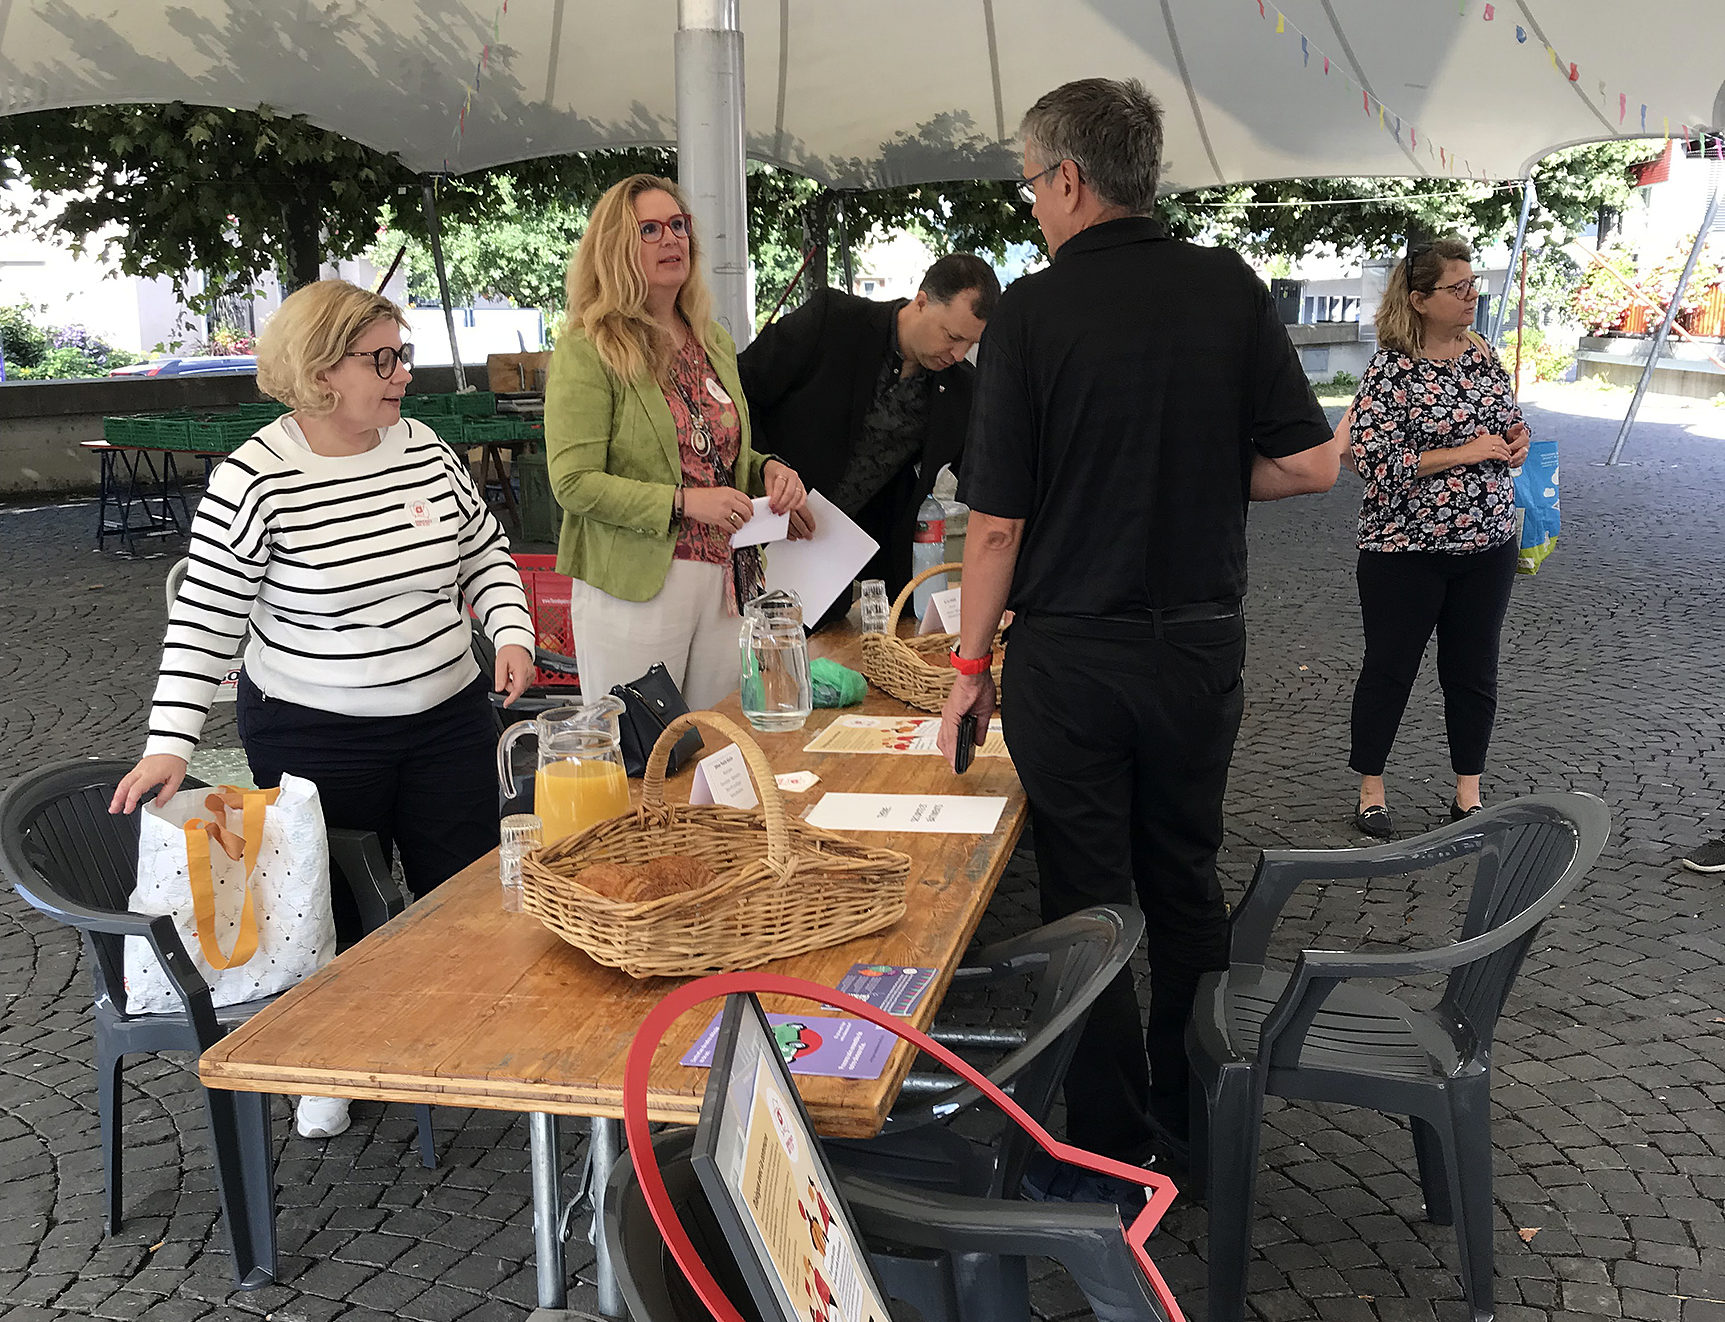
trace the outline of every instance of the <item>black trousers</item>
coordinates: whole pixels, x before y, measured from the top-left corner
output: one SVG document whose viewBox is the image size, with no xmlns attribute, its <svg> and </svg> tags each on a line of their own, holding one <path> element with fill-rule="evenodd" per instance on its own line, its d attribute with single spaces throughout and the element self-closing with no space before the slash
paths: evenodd
<svg viewBox="0 0 1725 1322">
<path fill-rule="evenodd" d="M 1244 620 L 1236 617 L 1162 627 L 1022 615 L 1012 625 L 1003 678 L 1009 746 L 1031 807 L 1044 922 L 1098 903 L 1141 905 L 1147 921 L 1151 1000 L 1147 1027 L 1142 1020 L 1130 970 L 1124 971 L 1094 1004 L 1065 1081 L 1069 1141 L 1129 1161 L 1148 1154 L 1151 1118 L 1181 1136 L 1186 1131 L 1188 1070 L 1183 1038 L 1201 975 L 1227 967 L 1229 926 L 1214 863 L 1223 833 L 1223 802 L 1229 766 L 1243 711 Z"/>
<path fill-rule="evenodd" d="M 1496 710 L 1498 661 L 1501 629 L 1511 593 L 1518 550 L 1515 540 L 1476 552 L 1408 551 L 1359 553 L 1357 576 L 1366 652 L 1353 698 L 1350 767 L 1359 775 L 1382 776 L 1427 644 L 1435 630 L 1438 640 L 1437 662 L 1452 768 L 1457 776 L 1483 773 Z"/>
<path fill-rule="evenodd" d="M 276 786 L 287 772 L 316 783 L 327 826 L 375 831 L 388 858 L 398 848 L 407 887 L 417 899 L 499 844 L 498 791 L 495 763 L 496 731 L 483 676 L 456 695 L 421 714 L 365 718 L 336 714 L 264 696 L 243 670 L 238 683 L 236 721 L 255 782 L 265 788 Z M 344 935 L 344 897 L 335 895 L 338 934 Z"/>
</svg>

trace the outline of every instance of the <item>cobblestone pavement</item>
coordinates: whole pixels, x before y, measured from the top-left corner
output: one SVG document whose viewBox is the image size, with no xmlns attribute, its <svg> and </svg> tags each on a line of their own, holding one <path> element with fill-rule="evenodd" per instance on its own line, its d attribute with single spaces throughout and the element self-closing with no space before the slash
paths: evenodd
<svg viewBox="0 0 1725 1322">
<path fill-rule="evenodd" d="M 1499 1317 L 1505 1322 L 1611 1317 L 1677 1322 L 1725 1321 L 1725 1054 L 1720 883 L 1677 868 L 1684 847 L 1725 831 L 1719 673 L 1725 651 L 1725 409 L 1652 402 L 1620 468 L 1602 467 L 1625 396 L 1571 388 L 1530 412 L 1537 433 L 1562 439 L 1565 533 L 1558 553 L 1537 578 L 1518 580 L 1505 638 L 1503 694 L 1487 797 L 1569 786 L 1602 794 L 1614 814 L 1613 842 L 1583 888 L 1541 932 L 1500 1025 L 1494 1137 Z M 358 1104 L 350 1133 L 321 1144 L 293 1137 L 284 1102 L 276 1109 L 284 1283 L 248 1294 L 232 1293 L 190 1063 L 140 1057 L 125 1075 L 127 1220 L 120 1235 L 104 1238 L 85 976 L 74 941 L 6 891 L 0 898 L 0 1305 L 6 1319 L 305 1319 L 522 1319 L 534 1300 L 525 1126 L 501 1113 L 438 1111 L 439 1169 L 417 1166 L 408 1109 Z M 1331 495 L 1255 510 L 1248 705 L 1229 794 L 1225 878 L 1237 894 L 1261 846 L 1351 846 L 1352 780 L 1345 768 L 1347 711 L 1361 647 L 1351 571 L 1355 488 L 1346 476 Z M 1424 1223 L 1405 1126 L 1368 1112 L 1273 1104 L 1266 1119 L 1250 1293 L 1259 1318 L 1403 1322 L 1463 1318 L 1453 1233 Z M 0 510 L 0 747 L 0 783 L 45 760 L 83 753 L 128 756 L 137 748 L 161 630 L 165 558 L 131 561 L 88 549 L 92 505 Z M 1448 929 L 1456 895 L 1378 885 L 1321 889 L 1292 912 L 1278 947 L 1429 942 Z M 1391 763 L 1390 804 L 1409 832 L 1439 824 L 1449 797 L 1439 698 L 1429 659 Z M 1204 1209 L 1181 1201 L 1152 1248 L 1192 1319 L 1203 1319 Z M 1027 926 L 1034 906 L 1034 854 L 1025 849 L 1007 876 L 984 935 Z M 1048 1318 L 1084 1313 L 1083 1297 L 1054 1273 L 1037 1283 L 1036 1310 Z M 573 1245 L 571 1267 L 590 1281 L 591 1251 Z M 220 716 L 211 736 L 232 743 L 231 718 Z M 571 1302 L 592 1309 L 593 1289 L 580 1283 Z"/>
</svg>

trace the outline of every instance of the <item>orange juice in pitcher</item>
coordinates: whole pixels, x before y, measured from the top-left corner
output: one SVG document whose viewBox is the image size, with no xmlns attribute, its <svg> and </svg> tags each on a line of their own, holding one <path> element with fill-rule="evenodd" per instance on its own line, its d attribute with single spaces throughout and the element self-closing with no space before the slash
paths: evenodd
<svg viewBox="0 0 1725 1322">
<path fill-rule="evenodd" d="M 587 704 L 555 707 L 507 729 L 498 745 L 499 779 L 506 795 L 514 797 L 516 779 L 510 757 L 514 742 L 530 734 L 537 738 L 534 811 L 542 821 L 545 846 L 628 811 L 630 800 L 620 743 L 619 717 L 625 709 L 622 701 L 608 693 Z"/>
<path fill-rule="evenodd" d="M 629 790 L 623 766 L 607 760 L 561 760 L 539 766 L 535 778 L 535 809 L 543 824 L 543 841 L 549 844 L 626 812 L 630 806 Z"/>
</svg>

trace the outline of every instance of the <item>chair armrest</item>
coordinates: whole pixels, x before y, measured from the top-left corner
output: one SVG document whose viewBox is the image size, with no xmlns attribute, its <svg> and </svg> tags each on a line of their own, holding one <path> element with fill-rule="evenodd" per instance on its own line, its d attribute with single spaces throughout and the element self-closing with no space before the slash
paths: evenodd
<svg viewBox="0 0 1725 1322">
<path fill-rule="evenodd" d="M 1291 1068 L 1297 1065 L 1308 1032 L 1331 992 L 1343 982 L 1354 979 L 1402 979 L 1449 970 L 1482 959 L 1520 938 L 1547 915 L 1550 906 L 1536 905 L 1492 931 L 1436 949 L 1374 954 L 1309 950 L 1302 952 L 1284 991 L 1260 1025 L 1259 1058 L 1274 1068 Z"/>
<path fill-rule="evenodd" d="M 1002 1256 L 1051 1258 L 1067 1269 L 1102 1322 L 1167 1317 L 1132 1256 L 1117 1209 L 1106 1204 L 1052 1204 L 958 1196 L 916 1187 L 884 1184 L 861 1177 L 840 1175 L 840 1191 L 866 1239 L 954 1253 L 979 1253 Z"/>
<path fill-rule="evenodd" d="M 578 664 L 576 658 L 552 650 L 536 647 L 534 651 L 535 664 L 538 669 L 551 673 L 573 677 L 578 675 Z"/>
<path fill-rule="evenodd" d="M 149 942 L 171 987 L 181 1001 L 203 1049 L 224 1036 L 214 1013 L 209 986 L 187 951 L 170 916 L 91 908 L 70 899 L 45 900 L 31 892 L 25 885 L 14 882 L 14 889 L 27 903 L 53 919 L 88 934 L 117 937 L 134 937 Z"/>
<path fill-rule="evenodd" d="M 405 909 L 407 901 L 394 879 L 377 835 L 371 831 L 333 827 L 327 833 L 333 883 L 339 879 L 353 897 L 363 930 L 367 933 L 377 930 Z"/>
<path fill-rule="evenodd" d="M 1230 919 L 1232 962 L 1262 965 L 1267 952 L 1270 937 L 1284 907 L 1300 885 L 1313 880 L 1332 881 L 1403 876 L 1477 853 L 1484 839 L 1477 818 L 1443 827 L 1421 838 L 1420 848 L 1411 849 L 1403 842 L 1336 850 L 1275 850 L 1262 852 L 1252 881 Z"/>
</svg>

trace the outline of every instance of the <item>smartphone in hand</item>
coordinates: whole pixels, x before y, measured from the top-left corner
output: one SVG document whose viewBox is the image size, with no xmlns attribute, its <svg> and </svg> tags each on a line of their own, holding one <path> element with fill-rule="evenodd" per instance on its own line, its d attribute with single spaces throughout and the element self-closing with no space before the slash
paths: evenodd
<svg viewBox="0 0 1725 1322">
<path fill-rule="evenodd" d="M 974 756 L 976 739 L 977 719 L 973 713 L 968 713 L 959 719 L 954 760 L 955 773 L 963 774 L 970 766 Z"/>
</svg>

